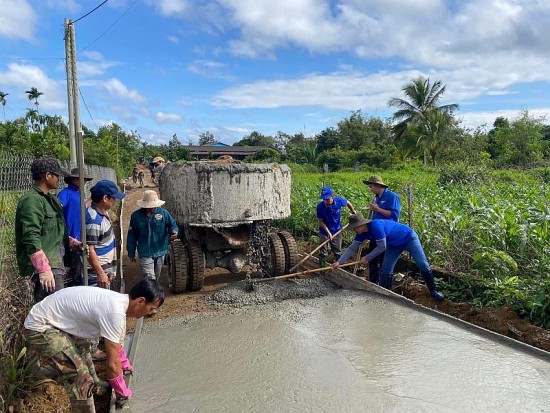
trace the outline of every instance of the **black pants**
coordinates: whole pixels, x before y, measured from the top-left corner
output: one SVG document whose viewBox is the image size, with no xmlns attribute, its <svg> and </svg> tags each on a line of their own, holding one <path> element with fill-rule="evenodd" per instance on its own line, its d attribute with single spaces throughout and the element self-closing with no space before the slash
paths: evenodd
<svg viewBox="0 0 550 413">
<path fill-rule="evenodd" d="M 369 280 L 375 284 L 379 284 L 380 280 L 380 271 L 384 257 L 384 252 L 376 257 L 369 261 Z M 367 254 L 373 251 L 376 247 L 376 242 L 370 241 L 368 249 Z"/>
<path fill-rule="evenodd" d="M 32 276 L 32 280 L 34 284 L 34 297 L 35 303 L 39 302 L 49 295 L 50 295 L 64 287 L 64 275 L 65 269 L 53 268 L 52 267 L 52 271 L 54 275 L 55 285 L 54 291 L 47 292 L 42 286 L 39 280 L 39 276 L 36 272 Z"/>
</svg>

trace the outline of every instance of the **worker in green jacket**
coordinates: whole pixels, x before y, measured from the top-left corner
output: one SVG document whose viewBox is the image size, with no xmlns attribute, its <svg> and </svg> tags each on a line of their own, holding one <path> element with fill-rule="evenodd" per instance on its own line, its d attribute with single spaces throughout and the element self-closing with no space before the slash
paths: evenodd
<svg viewBox="0 0 550 413">
<path fill-rule="evenodd" d="M 31 166 L 31 173 L 34 184 L 20 199 L 16 210 L 15 233 L 16 254 L 20 275 L 24 277 L 31 276 L 34 283 L 34 298 L 36 303 L 55 291 L 63 288 L 63 278 L 65 270 L 65 264 L 70 265 L 69 245 L 69 238 L 64 219 L 62 206 L 58 198 L 49 192 L 58 187 L 60 177 L 68 177 L 69 173 L 61 168 L 57 160 L 50 158 L 35 159 Z M 79 242 L 74 239 L 72 243 L 76 246 Z"/>
</svg>

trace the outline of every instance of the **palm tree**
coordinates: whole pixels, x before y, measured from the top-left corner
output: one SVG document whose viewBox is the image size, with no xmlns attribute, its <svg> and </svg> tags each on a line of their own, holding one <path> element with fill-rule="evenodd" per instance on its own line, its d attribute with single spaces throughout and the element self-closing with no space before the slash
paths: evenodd
<svg viewBox="0 0 550 413">
<path fill-rule="evenodd" d="M 0 91 L 0 103 L 1 103 L 3 108 L 4 122 L 6 121 L 5 112 L 5 106 L 7 102 L 6 100 L 6 96 L 8 96 L 8 93 L 3 93 L 5 92 Z"/>
<path fill-rule="evenodd" d="M 444 145 L 451 137 L 451 132 L 455 123 L 451 113 L 447 110 L 440 110 L 437 108 L 431 108 L 425 112 L 423 120 L 414 127 L 417 138 L 417 146 L 422 149 L 424 158 L 424 164 L 427 164 L 427 157 L 429 156 L 432 165 L 436 166 L 439 154 Z"/>
<path fill-rule="evenodd" d="M 28 89 L 25 93 L 28 95 L 28 99 L 30 100 L 34 100 L 35 102 L 37 113 L 38 111 L 38 106 L 39 104 L 38 99 L 43 93 L 39 91 L 38 90 L 36 87 L 31 87 L 29 91 Z"/>
<path fill-rule="evenodd" d="M 458 104 L 453 104 L 437 106 L 439 100 L 445 91 L 446 86 L 442 86 L 441 81 L 438 80 L 431 85 L 429 78 L 419 77 L 406 84 L 402 89 L 405 95 L 409 100 L 398 98 L 391 98 L 388 102 L 389 106 L 397 107 L 399 110 L 394 113 L 393 120 L 400 122 L 392 127 L 392 134 L 395 142 L 398 143 L 402 141 L 409 129 L 415 125 L 424 121 L 428 112 L 434 108 L 442 112 L 446 112 L 451 116 L 453 111 L 459 108 Z"/>
</svg>

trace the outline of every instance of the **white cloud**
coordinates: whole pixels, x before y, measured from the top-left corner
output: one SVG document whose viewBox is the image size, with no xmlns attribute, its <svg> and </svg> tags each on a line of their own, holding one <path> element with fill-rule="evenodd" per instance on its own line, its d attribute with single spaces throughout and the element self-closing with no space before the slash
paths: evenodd
<svg viewBox="0 0 550 413">
<path fill-rule="evenodd" d="M 80 59 L 78 62 L 78 75 L 79 79 L 83 79 L 102 75 L 110 68 L 115 66 L 119 64 L 118 62 L 106 60 L 103 55 L 99 52 L 95 51 L 85 51 L 81 53 L 81 56 L 89 60 Z"/>
<path fill-rule="evenodd" d="M 496 118 L 499 117 L 504 117 L 513 120 L 519 117 L 522 111 L 518 110 L 496 110 L 494 111 L 464 112 L 459 114 L 458 118 L 462 119 L 462 125 L 469 128 L 475 129 L 476 127 L 484 125 L 487 130 L 491 129 Z M 533 108 L 528 110 L 528 112 L 531 117 L 540 118 L 546 121 L 550 118 L 550 107 L 546 108 Z"/>
<path fill-rule="evenodd" d="M 0 0 L 0 36 L 11 38 L 22 39 L 29 41 L 34 40 L 34 31 L 37 26 L 37 14 L 30 4 L 28 0 Z"/>
<path fill-rule="evenodd" d="M 186 0 L 147 0 L 147 3 L 155 6 L 156 10 L 163 16 L 173 16 L 171 15 L 180 16 L 184 16 L 188 14 L 192 8 L 190 2 Z"/>
<path fill-rule="evenodd" d="M 143 104 L 146 102 L 146 98 L 141 95 L 138 91 L 134 89 L 130 89 L 119 80 L 115 78 L 112 78 L 106 81 L 97 82 L 96 86 L 106 89 L 111 95 L 126 101 L 131 101 L 137 104 Z"/>
<path fill-rule="evenodd" d="M 214 78 L 226 80 L 231 80 L 234 78 L 226 73 L 227 65 L 222 63 L 209 60 L 197 60 L 188 65 L 187 68 L 190 72 L 204 77 L 210 78 Z"/>
<path fill-rule="evenodd" d="M 47 0 L 46 2 L 47 6 L 53 9 L 64 10 L 65 10 L 71 13 L 76 13 L 80 11 L 81 11 L 81 7 L 74 1 L 76 0 Z"/>
<path fill-rule="evenodd" d="M 137 123 L 137 119 L 130 107 L 126 107 L 128 106 L 111 105 L 109 108 L 110 112 L 116 114 L 122 119 L 127 122 L 131 124 L 135 124 Z"/>
<path fill-rule="evenodd" d="M 181 121 L 183 119 L 181 115 L 173 113 L 156 112 L 155 119 L 157 123 L 165 124 L 168 123 L 177 123 Z"/>
<path fill-rule="evenodd" d="M 174 44 L 177 45 L 179 44 L 179 38 L 177 36 L 171 35 L 169 36 L 167 36 L 168 41 L 169 41 Z"/>
<path fill-rule="evenodd" d="M 27 96 L 24 92 L 35 86 L 43 95 L 38 99 L 40 109 L 53 110 L 66 109 L 66 83 L 63 81 L 52 79 L 40 68 L 36 66 L 13 63 L 8 65 L 7 70 L 3 72 L 0 70 L 0 79 L 2 79 L 2 87 L 4 92 L 10 94 L 10 100 L 14 100 L 20 104 L 24 103 Z"/>
</svg>

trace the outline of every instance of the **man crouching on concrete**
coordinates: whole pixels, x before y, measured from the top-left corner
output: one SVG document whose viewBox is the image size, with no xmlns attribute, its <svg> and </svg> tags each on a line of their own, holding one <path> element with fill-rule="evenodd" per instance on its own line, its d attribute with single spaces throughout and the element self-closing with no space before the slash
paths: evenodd
<svg viewBox="0 0 550 413">
<path fill-rule="evenodd" d="M 132 392 L 126 385 L 123 376 L 123 370 L 133 370 L 121 345 L 126 332 L 126 316 L 141 318 L 164 303 L 164 291 L 157 281 L 147 278 L 135 285 L 127 295 L 105 289 L 80 286 L 63 289 L 48 297 L 33 306 L 24 323 L 24 336 L 27 343 L 29 360 L 38 360 L 38 376 L 60 379 L 70 399 L 73 412 L 95 412 L 92 391 L 97 380 L 90 355 L 90 339 L 104 338 L 107 356 L 106 365 L 108 381 L 114 390 L 118 399 L 132 397 Z"/>
</svg>

